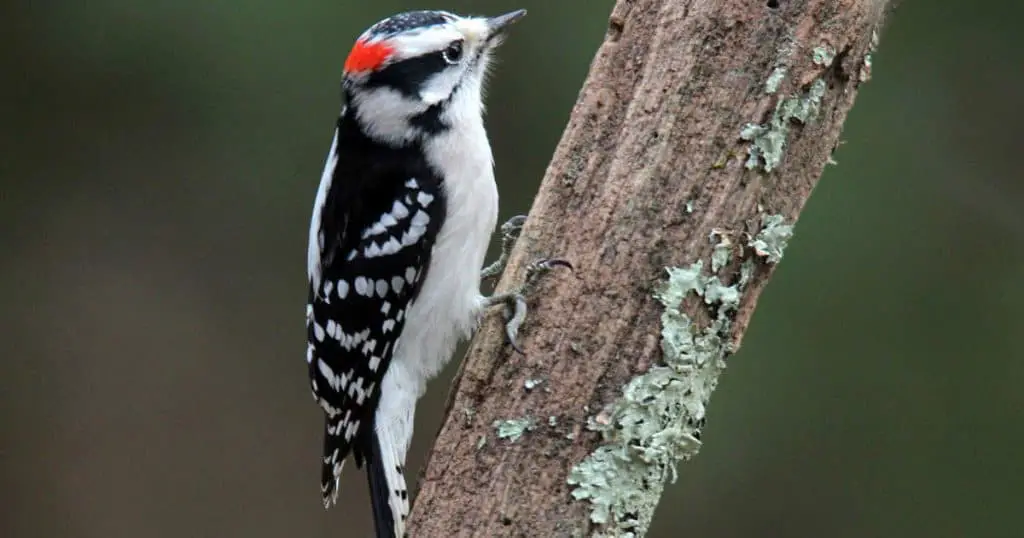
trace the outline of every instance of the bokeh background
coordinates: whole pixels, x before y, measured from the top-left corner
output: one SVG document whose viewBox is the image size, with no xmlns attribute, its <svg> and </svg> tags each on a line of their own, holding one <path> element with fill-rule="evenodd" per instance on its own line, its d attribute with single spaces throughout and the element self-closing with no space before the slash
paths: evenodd
<svg viewBox="0 0 1024 538">
<path fill-rule="evenodd" d="M 304 357 L 305 253 L 309 212 L 338 107 L 340 68 L 349 46 L 361 29 L 388 14 L 425 5 L 402 0 L 276 2 L 271 1 L 15 2 L 0 8 L 0 358 L 0 535 L 7 537 L 367 537 L 369 507 L 361 474 L 346 473 L 340 507 L 325 513 L 317 497 L 322 417 L 308 395 Z M 1024 369 L 1020 341 L 1024 319 L 1024 185 L 1020 160 L 1024 149 L 1024 5 L 1015 1 L 906 0 L 893 16 L 874 60 L 874 80 L 864 87 L 844 131 L 844 143 L 804 212 L 793 241 L 711 406 L 705 448 L 667 492 L 650 536 L 765 537 L 1024 537 L 1020 518 L 1024 493 Z M 612 0 L 446 0 L 445 9 L 493 14 L 521 6 L 531 10 L 504 48 L 489 94 L 489 118 L 505 217 L 527 210 L 603 32 Z M 411 467 L 417 469 L 439 422 L 445 387 L 435 382 L 420 414 Z"/>
</svg>

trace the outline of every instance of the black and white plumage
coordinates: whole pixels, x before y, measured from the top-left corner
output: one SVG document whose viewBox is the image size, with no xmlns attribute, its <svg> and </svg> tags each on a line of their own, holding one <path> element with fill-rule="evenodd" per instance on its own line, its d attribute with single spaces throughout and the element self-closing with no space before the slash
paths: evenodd
<svg viewBox="0 0 1024 538">
<path fill-rule="evenodd" d="M 402 536 L 409 507 L 403 464 L 411 437 L 415 405 L 426 385 L 447 363 L 458 340 L 469 336 L 488 300 L 480 292 L 480 272 L 497 217 L 498 201 L 490 149 L 482 118 L 482 85 L 492 50 L 496 47 L 503 29 L 526 12 L 520 11 L 494 18 L 462 17 L 447 12 L 425 11 L 400 14 L 375 24 L 360 37 L 346 61 L 342 88 L 347 102 L 340 115 L 313 209 L 308 250 L 307 360 L 313 396 L 326 414 L 322 485 L 325 507 L 336 499 L 338 478 L 349 453 L 368 471 L 377 536 Z"/>
</svg>

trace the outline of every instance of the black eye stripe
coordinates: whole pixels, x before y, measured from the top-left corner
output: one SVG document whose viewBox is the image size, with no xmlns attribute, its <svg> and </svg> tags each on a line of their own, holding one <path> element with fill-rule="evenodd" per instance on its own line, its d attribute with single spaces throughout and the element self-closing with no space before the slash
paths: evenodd
<svg viewBox="0 0 1024 538">
<path fill-rule="evenodd" d="M 443 53 L 439 51 L 397 62 L 371 74 L 366 81 L 366 86 L 377 87 L 385 86 L 390 87 L 408 96 L 418 96 L 419 91 L 425 81 L 433 75 L 443 70 L 448 66 L 448 62 L 443 58 Z"/>
</svg>

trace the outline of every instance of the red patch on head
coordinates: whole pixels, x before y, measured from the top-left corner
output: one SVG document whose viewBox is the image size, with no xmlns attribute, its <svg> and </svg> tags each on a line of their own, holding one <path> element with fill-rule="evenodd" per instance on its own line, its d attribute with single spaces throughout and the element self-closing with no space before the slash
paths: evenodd
<svg viewBox="0 0 1024 538">
<path fill-rule="evenodd" d="M 343 70 L 347 73 L 356 73 L 376 70 L 389 58 L 394 51 L 392 47 L 382 42 L 369 42 L 361 39 L 356 42 L 345 62 Z"/>
</svg>

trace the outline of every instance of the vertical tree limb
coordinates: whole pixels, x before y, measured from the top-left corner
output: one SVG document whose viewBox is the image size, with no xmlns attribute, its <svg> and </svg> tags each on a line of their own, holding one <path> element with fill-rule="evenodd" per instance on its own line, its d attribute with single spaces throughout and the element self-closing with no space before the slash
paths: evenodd
<svg viewBox="0 0 1024 538">
<path fill-rule="evenodd" d="M 576 273 L 548 276 L 531 299 L 531 314 L 519 337 L 527 355 L 514 355 L 504 340 L 498 315 L 486 320 L 468 352 L 443 425 L 424 470 L 409 526 L 411 537 L 644 535 L 664 484 L 678 461 L 697 452 L 705 405 L 729 354 L 735 351 L 796 218 L 830 158 L 859 87 L 870 75 L 870 58 L 888 2 L 884 0 L 618 0 L 607 31 L 498 290 L 521 279 L 524 265 L 541 256 L 558 255 L 574 262 Z"/>
</svg>

